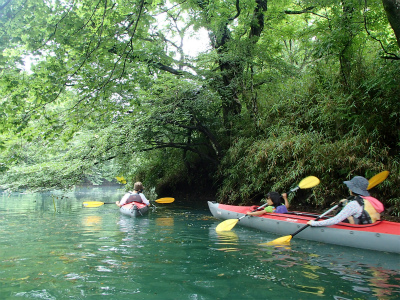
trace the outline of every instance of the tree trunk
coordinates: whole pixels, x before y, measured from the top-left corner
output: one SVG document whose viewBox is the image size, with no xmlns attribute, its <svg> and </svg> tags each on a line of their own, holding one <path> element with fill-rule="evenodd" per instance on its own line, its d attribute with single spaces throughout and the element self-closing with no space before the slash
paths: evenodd
<svg viewBox="0 0 400 300">
<path fill-rule="evenodd" d="M 231 33 L 229 27 L 230 22 L 237 18 L 240 14 L 239 6 L 237 4 L 237 14 L 226 22 L 220 25 L 218 31 L 213 34 L 211 38 L 213 46 L 219 55 L 219 68 L 221 72 L 222 84 L 219 88 L 219 92 L 221 96 L 223 104 L 222 105 L 224 123 L 227 128 L 231 127 L 231 117 L 240 114 L 242 107 L 239 97 L 241 90 L 239 80 L 244 71 L 244 65 L 242 59 L 239 57 L 225 55 L 230 51 L 228 45 L 231 40 Z M 253 13 L 249 36 L 254 46 L 256 44 L 264 28 L 264 14 L 267 10 L 267 0 L 255 0 L 256 5 Z M 251 50 L 248 54 L 251 55 Z"/>
<path fill-rule="evenodd" d="M 382 0 L 383 5 L 385 10 L 390 24 L 395 34 L 399 48 L 400 48 L 400 0 Z"/>
<path fill-rule="evenodd" d="M 341 30 L 346 32 L 344 40 L 342 42 L 342 48 L 340 53 L 339 58 L 341 69 L 342 83 L 346 90 L 350 90 L 351 81 L 352 59 L 353 55 L 352 50 L 352 42 L 353 38 L 352 23 L 354 8 L 351 4 L 349 4 L 345 1 L 342 2 L 343 7 L 342 28 Z"/>
</svg>

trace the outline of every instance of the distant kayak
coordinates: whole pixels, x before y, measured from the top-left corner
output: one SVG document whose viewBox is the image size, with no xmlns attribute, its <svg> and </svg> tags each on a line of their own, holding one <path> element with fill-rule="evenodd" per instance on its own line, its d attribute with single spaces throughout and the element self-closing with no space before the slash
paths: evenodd
<svg viewBox="0 0 400 300">
<path fill-rule="evenodd" d="M 120 207 L 120 212 L 125 215 L 132 217 L 138 217 L 143 216 L 148 213 L 149 208 L 150 207 L 143 203 L 133 202 L 131 202 Z"/>
<path fill-rule="evenodd" d="M 400 223 L 385 221 L 378 221 L 372 224 L 362 225 L 357 225 L 346 223 L 340 223 L 335 225 L 324 227 L 310 227 L 299 233 L 296 237 L 303 239 L 345 246 L 373 250 L 400 253 Z M 248 216 L 241 219 L 238 224 L 283 236 L 292 234 L 305 225 L 308 221 L 317 218 L 313 214 L 300 212 L 290 212 L 287 214 L 267 213 L 261 216 Z M 215 218 L 226 220 L 229 219 L 236 219 L 244 216 L 246 212 L 253 210 L 255 206 L 239 206 L 220 204 L 209 201 L 208 203 L 210 211 Z"/>
</svg>

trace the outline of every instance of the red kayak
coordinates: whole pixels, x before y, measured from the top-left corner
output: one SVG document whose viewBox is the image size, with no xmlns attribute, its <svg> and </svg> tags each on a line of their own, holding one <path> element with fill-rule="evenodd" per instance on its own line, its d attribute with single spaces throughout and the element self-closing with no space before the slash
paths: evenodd
<svg viewBox="0 0 400 300">
<path fill-rule="evenodd" d="M 146 204 L 137 202 L 131 202 L 120 207 L 120 212 L 125 215 L 132 217 L 138 217 L 143 216 L 148 213 L 149 208 Z"/>
<path fill-rule="evenodd" d="M 400 253 L 400 223 L 385 221 L 378 221 L 372 224 L 362 225 L 357 225 L 346 223 L 340 223 L 335 225 L 324 227 L 310 227 L 299 233 L 296 237 L 309 240 L 358 248 L 399 253 Z M 267 213 L 261 216 L 244 216 L 246 212 L 254 210 L 256 206 L 239 206 L 220 204 L 208 201 L 209 208 L 213 216 L 219 219 L 234 219 L 242 217 L 238 224 L 277 234 L 283 236 L 292 234 L 302 227 L 306 225 L 308 220 L 314 220 L 318 215 L 302 212 L 290 212 L 287 214 Z"/>
</svg>

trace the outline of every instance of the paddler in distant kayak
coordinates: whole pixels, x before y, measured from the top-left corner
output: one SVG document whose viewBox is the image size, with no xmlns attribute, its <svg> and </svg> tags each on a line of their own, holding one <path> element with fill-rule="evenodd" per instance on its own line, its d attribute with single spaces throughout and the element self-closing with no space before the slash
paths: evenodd
<svg viewBox="0 0 400 300">
<path fill-rule="evenodd" d="M 116 205 L 120 207 L 124 205 L 132 202 L 136 202 L 143 203 L 147 205 L 150 205 L 150 203 L 147 199 L 143 193 L 143 188 L 144 190 L 143 184 L 140 182 L 136 182 L 134 185 L 134 191 L 130 191 L 124 195 L 122 199 L 120 201 L 116 201 Z"/>
<path fill-rule="evenodd" d="M 340 203 L 344 207 L 337 215 L 329 219 L 321 221 L 310 221 L 306 224 L 313 226 L 327 226 L 334 225 L 340 222 L 347 222 L 353 224 L 371 224 L 380 219 L 380 214 L 383 212 L 384 208 L 383 204 L 378 200 L 370 196 L 369 192 L 367 190 L 369 183 L 367 179 L 361 176 L 356 176 L 349 181 L 344 181 L 350 191 L 350 197 L 346 199 L 341 200 Z"/>
<path fill-rule="evenodd" d="M 269 212 L 282 213 L 288 213 L 289 203 L 287 197 L 287 193 L 285 193 L 281 195 L 279 193 L 275 192 L 269 192 L 266 196 L 266 202 L 270 205 L 266 207 L 262 210 L 254 211 L 250 211 L 245 214 L 248 215 L 259 216 Z M 283 205 L 282 201 L 282 197 L 283 198 L 285 203 Z"/>
</svg>

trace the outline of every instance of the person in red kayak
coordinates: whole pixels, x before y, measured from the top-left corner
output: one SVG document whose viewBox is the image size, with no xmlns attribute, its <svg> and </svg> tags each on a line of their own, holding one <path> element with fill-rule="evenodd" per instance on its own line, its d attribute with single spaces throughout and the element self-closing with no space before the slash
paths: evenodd
<svg viewBox="0 0 400 300">
<path fill-rule="evenodd" d="M 383 204 L 378 200 L 370 196 L 369 192 L 367 190 L 369 183 L 367 179 L 361 176 L 356 176 L 349 181 L 344 181 L 350 191 L 350 197 L 346 199 L 341 200 L 339 205 L 344 206 L 342 210 L 335 216 L 329 219 L 321 221 L 308 221 L 307 224 L 313 226 L 327 226 L 334 225 L 340 222 L 347 222 L 353 224 L 371 224 L 380 219 L 380 214 L 383 212 L 384 208 Z"/>
<path fill-rule="evenodd" d="M 136 202 L 143 203 L 147 205 L 150 205 L 150 203 L 142 192 L 144 188 L 142 183 L 137 181 L 134 185 L 134 192 L 130 191 L 124 195 L 120 201 L 116 201 L 116 205 L 120 207 L 124 205 L 132 202 Z"/>
<path fill-rule="evenodd" d="M 287 198 L 287 194 L 285 193 L 281 195 L 279 193 L 275 192 L 269 192 L 266 196 L 266 202 L 270 205 L 266 207 L 262 210 L 254 211 L 252 212 L 250 211 L 245 214 L 248 215 L 259 216 L 269 212 L 280 213 L 288 213 L 289 203 Z M 284 200 L 285 205 L 282 202 L 282 197 Z"/>
</svg>

